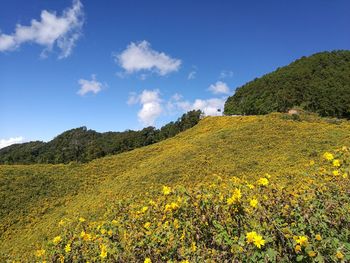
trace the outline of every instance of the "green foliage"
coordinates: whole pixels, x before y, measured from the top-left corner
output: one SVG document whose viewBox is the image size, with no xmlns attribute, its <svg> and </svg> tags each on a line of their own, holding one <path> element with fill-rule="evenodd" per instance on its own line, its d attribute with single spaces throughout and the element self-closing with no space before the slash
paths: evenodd
<svg viewBox="0 0 350 263">
<path fill-rule="evenodd" d="M 309 57 L 303 57 L 290 64 L 260 78 L 258 78 L 238 88 L 233 96 L 229 97 L 225 104 L 225 108 L 224 113 L 228 115 L 237 114 L 241 115 L 264 114 L 272 112 L 285 112 L 294 107 L 299 106 L 306 110 L 317 113 L 322 116 L 330 116 L 342 118 L 350 118 L 350 51 L 342 51 L 324 52 L 315 54 Z"/>
<path fill-rule="evenodd" d="M 141 209 L 149 200 L 158 198 L 160 190 L 164 184 L 175 189 L 176 196 L 172 194 L 163 199 L 167 204 L 179 195 L 186 197 L 180 186 L 184 186 L 184 190 L 192 196 L 197 192 L 202 195 L 211 189 L 206 188 L 218 178 L 215 174 L 222 177 L 224 182 L 234 177 L 255 184 L 259 177 L 269 173 L 271 177 L 271 185 L 278 184 L 278 179 L 290 188 L 299 189 L 299 180 L 305 172 L 310 159 L 315 159 L 325 151 L 349 144 L 350 123 L 345 120 L 339 123 L 333 123 L 318 117 L 303 117 L 300 121 L 287 120 L 280 113 L 263 116 L 227 117 L 208 117 L 203 119 L 195 126 L 167 140 L 131 151 L 94 160 L 88 163 L 18 165 L 0 165 L 0 262 L 4 262 L 8 259 L 17 259 L 21 262 L 32 262 L 33 252 L 41 248 L 56 235 L 63 236 L 64 232 L 58 225 L 61 219 L 73 219 L 72 226 L 66 229 L 67 233 L 81 233 L 81 229 L 74 227 L 77 218 L 84 217 L 90 234 L 90 223 L 104 221 L 111 223 L 118 211 L 123 215 L 123 210 L 119 210 L 117 203 L 121 202 L 122 207 L 130 208 L 125 204 L 132 201 L 136 211 Z M 215 217 L 215 229 L 202 227 L 203 233 L 215 233 L 215 244 L 222 246 L 235 242 L 230 235 L 234 230 L 228 229 L 220 217 Z M 271 258 L 281 256 L 279 250 L 267 245 L 263 247 Z M 248 190 L 246 186 L 242 192 L 242 199 L 246 200 L 255 190 Z M 249 253 L 256 258 L 260 257 L 255 249 L 251 244 Z M 255 231 L 268 241 L 268 236 L 257 228 L 250 231 Z M 209 200 L 206 199 L 208 212 L 213 211 Z M 96 247 L 96 257 L 100 259 L 100 247 Z M 204 211 L 191 210 L 201 216 Z M 192 222 L 197 227 L 200 220 Z M 193 208 L 193 204 L 189 204 L 188 211 Z M 272 206 L 271 213 L 277 213 Z M 275 195 L 274 190 L 267 195 Z M 283 198 L 280 192 L 276 197 Z M 223 192 L 225 201 L 227 193 Z M 198 184 L 204 185 L 203 190 Z M 257 196 L 260 202 L 262 197 Z M 124 215 L 129 218 L 129 214 Z"/>
<path fill-rule="evenodd" d="M 78 162 L 87 162 L 107 155 L 120 153 L 149 145 L 174 136 L 179 133 L 196 125 L 200 119 L 201 112 L 193 110 L 185 114 L 175 122 L 172 122 L 166 125 L 159 130 L 152 127 L 147 127 L 139 131 L 128 130 L 124 132 L 111 132 L 101 133 L 82 127 L 67 131 L 59 135 L 48 143 L 40 142 L 34 142 L 12 145 L 6 148 L 0 149 L 0 164 L 21 164 L 44 163 L 50 163 L 54 164 L 61 163 L 68 163 L 73 161 Z"/>
</svg>

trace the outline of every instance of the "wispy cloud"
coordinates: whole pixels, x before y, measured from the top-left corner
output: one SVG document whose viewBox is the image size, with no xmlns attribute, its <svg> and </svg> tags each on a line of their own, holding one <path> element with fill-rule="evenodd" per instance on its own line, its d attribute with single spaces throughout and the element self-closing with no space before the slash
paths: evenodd
<svg viewBox="0 0 350 263">
<path fill-rule="evenodd" d="M 24 137 L 20 136 L 16 137 L 15 137 L 7 139 L 0 139 L 0 149 L 11 145 L 13 144 L 20 143 L 24 142 Z"/>
<path fill-rule="evenodd" d="M 107 85 L 97 81 L 95 75 L 92 75 L 91 80 L 81 79 L 78 82 L 80 86 L 80 88 L 77 93 L 82 96 L 90 92 L 95 94 L 99 93 L 102 89 L 107 87 Z"/>
<path fill-rule="evenodd" d="M 222 79 L 228 78 L 232 78 L 234 74 L 233 71 L 227 70 L 222 70 L 220 73 L 219 78 Z"/>
<path fill-rule="evenodd" d="M 229 94 L 231 93 L 230 89 L 226 83 L 221 81 L 217 81 L 215 84 L 211 84 L 208 89 L 210 91 L 214 94 Z"/>
<path fill-rule="evenodd" d="M 166 54 L 152 49 L 150 43 L 144 40 L 144 41 L 137 43 L 131 42 L 124 51 L 119 54 L 115 55 L 115 60 L 125 71 L 125 73 L 129 74 L 141 71 L 148 71 L 155 72 L 160 75 L 164 76 L 179 69 L 181 64 L 181 60 L 173 58 Z"/>
<path fill-rule="evenodd" d="M 74 0 L 72 7 L 65 10 L 61 16 L 56 15 L 56 13 L 45 10 L 41 12 L 40 20 L 33 19 L 28 27 L 20 24 L 16 25 L 15 32 L 12 34 L 0 34 L 0 51 L 11 51 L 17 49 L 23 44 L 28 42 L 37 44 L 45 47 L 41 55 L 43 57 L 56 46 L 61 50 L 59 58 L 66 58 L 71 54 L 76 42 L 79 38 L 81 34 L 81 30 L 84 22 L 84 17 L 83 6 L 79 0 Z"/>
<path fill-rule="evenodd" d="M 196 78 L 196 74 L 197 72 L 193 70 L 194 71 L 191 71 L 188 75 L 188 80 L 191 80 Z"/>
</svg>

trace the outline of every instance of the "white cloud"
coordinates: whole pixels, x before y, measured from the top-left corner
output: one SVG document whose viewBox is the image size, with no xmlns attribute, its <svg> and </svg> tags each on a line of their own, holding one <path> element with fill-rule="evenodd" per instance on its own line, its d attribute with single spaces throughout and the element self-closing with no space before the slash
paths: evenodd
<svg viewBox="0 0 350 263">
<path fill-rule="evenodd" d="M 221 81 L 217 81 L 216 83 L 209 86 L 208 90 L 212 92 L 214 94 L 230 94 L 230 89 L 227 84 Z"/>
<path fill-rule="evenodd" d="M 153 125 L 158 118 L 163 115 L 171 115 L 175 113 L 177 114 L 187 112 L 193 110 L 200 110 L 207 116 L 218 116 L 222 115 L 222 113 L 226 99 L 225 97 L 221 98 L 197 99 L 193 101 L 184 100 L 183 95 L 176 93 L 167 100 L 163 100 L 160 96 L 160 90 L 144 90 L 139 94 L 134 92 L 130 93 L 127 103 L 129 105 L 133 105 L 138 104 L 142 107 L 138 112 L 138 118 L 141 123 L 145 126 Z"/>
<path fill-rule="evenodd" d="M 161 99 L 159 90 L 143 90 L 142 94 L 131 93 L 127 103 L 130 105 L 139 103 L 141 106 L 141 108 L 138 113 L 138 117 L 140 122 L 145 126 L 149 126 L 154 125 L 154 124 L 156 120 L 163 112 L 162 100 Z"/>
<path fill-rule="evenodd" d="M 171 99 L 176 101 L 180 101 L 183 97 L 181 94 L 177 93 L 175 93 L 171 98 Z"/>
<path fill-rule="evenodd" d="M 150 43 L 144 40 L 143 42 L 137 43 L 131 42 L 124 51 L 117 55 L 115 57 L 116 62 L 129 74 L 141 71 L 153 71 L 163 76 L 175 71 L 179 69 L 181 64 L 181 60 L 172 58 L 164 53 L 156 51 L 152 49 Z"/>
<path fill-rule="evenodd" d="M 97 81 L 95 75 L 92 75 L 92 79 L 91 80 L 81 79 L 78 82 L 80 86 L 80 88 L 78 92 L 77 93 L 82 96 L 90 92 L 96 94 L 100 92 L 103 88 L 107 87 L 107 85 Z"/>
<path fill-rule="evenodd" d="M 188 74 L 188 80 L 195 79 L 196 77 L 196 73 L 198 73 L 194 70 L 192 71 Z"/>
<path fill-rule="evenodd" d="M 228 78 L 232 78 L 234 74 L 233 71 L 226 70 L 222 70 L 220 73 L 219 78 L 222 79 Z"/>
<path fill-rule="evenodd" d="M 216 98 L 213 98 L 205 100 L 200 99 L 196 99 L 192 105 L 193 109 L 199 110 L 203 111 L 206 116 L 218 116 L 222 115 L 222 110 L 224 106 L 225 102 L 225 99 Z"/>
<path fill-rule="evenodd" d="M 13 36 L 9 35 L 1 34 L 0 37 L 0 51 L 4 51 L 14 49 L 16 45 L 16 42 Z"/>
<path fill-rule="evenodd" d="M 129 97 L 127 103 L 129 105 L 133 105 L 138 103 L 139 101 L 139 95 L 135 92 L 131 92 L 129 95 Z"/>
<path fill-rule="evenodd" d="M 207 116 L 218 116 L 222 115 L 222 112 L 226 98 L 211 98 L 209 99 L 196 99 L 192 102 L 187 101 L 183 100 L 173 101 L 168 104 L 168 108 L 171 110 L 177 109 L 181 111 L 186 112 L 192 110 L 200 110 Z"/>
<path fill-rule="evenodd" d="M 82 26 L 84 22 L 84 18 L 83 7 L 80 0 L 73 0 L 73 6 L 63 11 L 61 16 L 56 15 L 56 13 L 45 10 L 41 11 L 40 21 L 33 19 L 29 26 L 25 26 L 17 24 L 14 33 L 10 35 L 6 34 L 0 34 L 0 52 L 16 50 L 22 44 L 29 42 L 35 43 L 45 47 L 41 55 L 45 57 L 47 53 L 52 50 L 55 45 L 61 50 L 59 58 L 65 58 L 70 55 L 75 44 L 81 34 Z"/>
<path fill-rule="evenodd" d="M 20 136 L 19 137 L 15 137 L 7 139 L 0 139 L 0 149 L 8 146 L 13 145 L 11 144 L 22 143 L 24 141 L 24 137 Z"/>
</svg>

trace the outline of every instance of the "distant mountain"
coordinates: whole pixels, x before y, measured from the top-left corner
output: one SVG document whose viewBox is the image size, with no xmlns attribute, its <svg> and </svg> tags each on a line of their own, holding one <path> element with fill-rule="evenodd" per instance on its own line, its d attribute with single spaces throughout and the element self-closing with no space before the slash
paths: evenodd
<svg viewBox="0 0 350 263">
<path fill-rule="evenodd" d="M 184 115 L 175 122 L 171 122 L 159 129 L 152 127 L 147 127 L 139 131 L 128 130 L 123 132 L 112 132 L 100 133 L 93 130 L 89 130 L 85 127 L 76 128 L 64 132 L 47 143 L 39 141 L 17 144 L 0 149 L 0 164 L 21 164 L 44 163 L 50 163 L 54 164 L 61 163 L 68 163 L 74 161 L 81 162 L 85 162 L 108 155 L 120 153 L 144 146 L 149 145 L 174 136 L 180 132 L 190 128 L 197 124 L 201 115 L 201 111 L 190 111 Z"/>
<path fill-rule="evenodd" d="M 238 88 L 233 96 L 229 97 L 225 104 L 224 113 L 228 115 L 235 114 L 247 115 L 266 114 L 272 112 L 284 112 L 294 107 L 300 107 L 308 111 L 315 112 L 322 116 L 330 116 L 342 118 L 350 118 L 350 51 L 344 50 L 339 51 L 325 52 L 315 54 L 308 57 L 303 57 L 290 64 L 260 78 L 258 78 Z"/>
</svg>

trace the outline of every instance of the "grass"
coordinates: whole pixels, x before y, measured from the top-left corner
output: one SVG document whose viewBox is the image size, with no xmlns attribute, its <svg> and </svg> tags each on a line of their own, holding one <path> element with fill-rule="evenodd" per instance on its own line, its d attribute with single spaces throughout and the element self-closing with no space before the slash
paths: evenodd
<svg viewBox="0 0 350 263">
<path fill-rule="evenodd" d="M 86 164 L 52 165 L 0 165 L 0 259 L 17 258 L 24 260 L 33 257 L 33 251 L 40 248 L 55 236 L 62 232 L 58 224 L 62 218 L 72 218 L 85 217 L 89 222 L 104 220 L 106 212 L 116 201 L 129 199 L 142 200 L 147 192 L 151 193 L 158 190 L 163 185 L 175 186 L 181 185 L 191 189 L 197 185 L 213 181 L 213 173 L 227 179 L 233 176 L 244 180 L 268 173 L 275 177 L 296 178 L 305 172 L 305 167 L 309 161 L 324 152 L 349 144 L 350 134 L 350 123 L 346 121 L 337 121 L 308 117 L 295 121 L 282 114 L 271 114 L 264 116 L 229 117 L 207 117 L 193 128 L 165 141 L 129 152 L 96 160 Z"/>
</svg>

